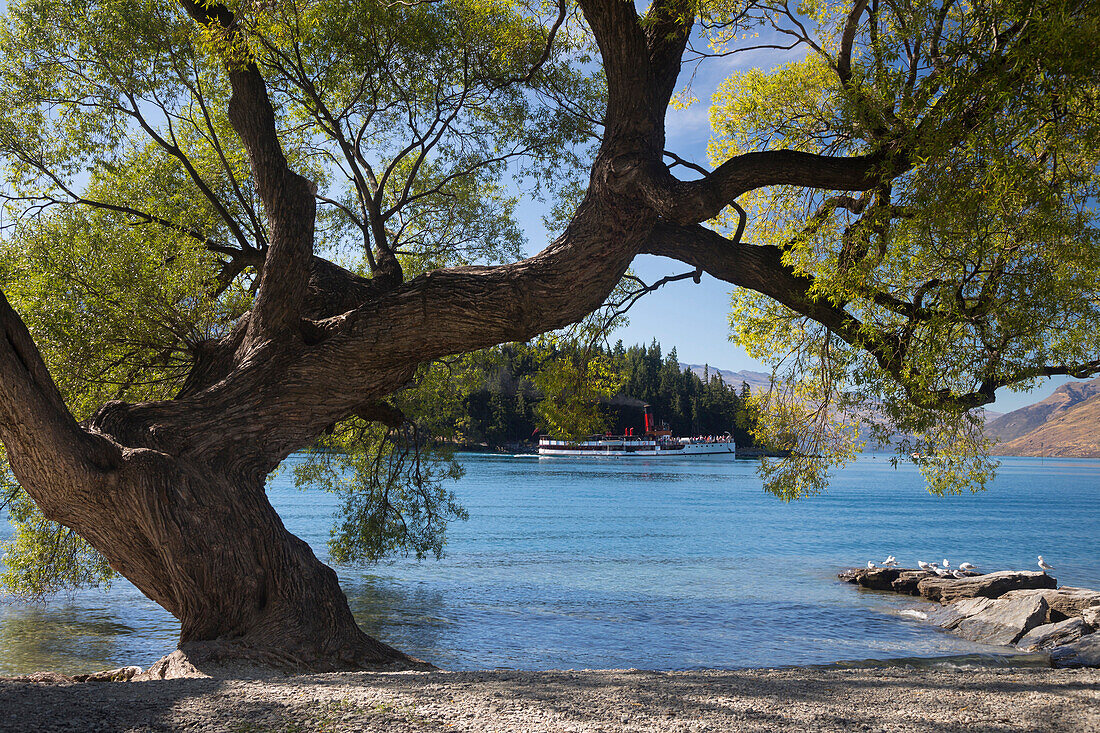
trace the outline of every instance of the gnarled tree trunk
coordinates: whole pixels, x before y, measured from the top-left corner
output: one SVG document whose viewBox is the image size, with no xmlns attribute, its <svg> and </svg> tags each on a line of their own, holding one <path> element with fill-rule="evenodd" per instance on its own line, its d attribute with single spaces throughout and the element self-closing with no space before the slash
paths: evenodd
<svg viewBox="0 0 1100 733">
<path fill-rule="evenodd" d="M 880 159 L 833 159 L 787 151 L 736 158 L 702 181 L 677 182 L 662 161 L 665 114 L 693 17 L 689 7 L 657 0 L 653 23 L 640 24 L 633 3 L 616 0 L 582 0 L 581 5 L 601 47 L 609 83 L 605 133 L 586 197 L 565 232 L 539 255 L 511 265 L 444 269 L 401 283 L 399 269 L 367 281 L 313 256 L 314 187 L 289 167 L 281 149 L 263 78 L 255 65 L 227 70 L 233 89 L 229 117 L 249 153 L 253 177 L 267 216 L 270 235 L 255 304 L 230 335 L 198 348 L 192 374 L 175 400 L 143 404 L 107 403 L 85 424 L 78 424 L 66 408 L 21 319 L 0 297 L 0 433 L 15 474 L 48 517 L 72 528 L 106 556 L 112 567 L 182 621 L 181 646 L 196 664 L 236 655 L 291 669 L 328 670 L 415 663 L 409 657 L 363 634 L 356 626 L 332 570 L 320 563 L 306 544 L 286 531 L 264 494 L 264 477 L 290 453 L 307 445 L 328 427 L 399 389 L 424 361 L 532 336 L 573 323 L 601 304 L 638 251 L 674 256 L 813 311 L 816 318 L 846 323 L 842 309 L 809 302 L 807 287 L 778 262 L 750 254 L 736 241 L 698 235 L 694 225 L 717 214 L 736 195 L 757 186 L 790 183 L 857 189 L 870 187 Z M 181 1 L 196 21 L 235 33 L 235 20 L 225 7 Z"/>
<path fill-rule="evenodd" d="M 137 424 L 120 402 L 106 406 L 90 423 L 79 427 L 66 412 L 17 316 L 0 295 L 0 320 L 5 338 L 0 343 L 0 369 L 4 409 L 0 430 L 14 472 L 48 517 L 72 528 L 104 554 L 112 567 L 181 621 L 180 646 L 200 671 L 230 659 L 283 668 L 320 671 L 415 664 L 411 658 L 363 634 L 356 625 L 334 572 L 318 560 L 307 544 L 287 531 L 265 495 L 264 482 L 271 465 L 205 452 L 200 445 L 238 428 L 228 411 L 225 420 L 194 420 L 182 425 L 164 422 Z M 188 664 L 171 666 L 162 666 L 162 673 L 186 673 Z"/>
</svg>

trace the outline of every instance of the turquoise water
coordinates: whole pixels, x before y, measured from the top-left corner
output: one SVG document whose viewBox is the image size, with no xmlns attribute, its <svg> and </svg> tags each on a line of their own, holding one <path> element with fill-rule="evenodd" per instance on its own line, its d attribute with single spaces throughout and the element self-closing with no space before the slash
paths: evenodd
<svg viewBox="0 0 1100 733">
<path fill-rule="evenodd" d="M 895 554 L 904 566 L 923 560 L 971 561 L 984 570 L 1033 568 L 1040 552 L 1051 563 L 1061 584 L 1100 588 L 1100 461 L 1008 458 L 989 492 L 940 499 L 926 494 L 913 466 L 891 467 L 886 457 L 870 456 L 837 473 L 827 494 L 787 505 L 762 491 L 753 462 L 714 457 L 615 460 L 464 456 L 467 473 L 456 489 L 471 519 L 451 526 L 448 554 L 442 561 L 399 560 L 368 568 L 341 568 L 341 580 L 361 626 L 384 641 L 445 668 L 733 668 L 1006 651 L 957 639 L 897 612 L 915 604 L 914 599 L 860 590 L 835 580 L 837 570 Z M 78 672 L 136 663 L 144 666 L 172 649 L 178 627 L 171 617 L 123 581 L 107 593 L 86 591 L 41 607 L 0 604 L 0 674 L 46 669 Z M 322 557 L 334 504 L 329 496 L 294 490 L 285 471 L 273 480 L 269 495 L 290 529 L 311 543 Z"/>
</svg>

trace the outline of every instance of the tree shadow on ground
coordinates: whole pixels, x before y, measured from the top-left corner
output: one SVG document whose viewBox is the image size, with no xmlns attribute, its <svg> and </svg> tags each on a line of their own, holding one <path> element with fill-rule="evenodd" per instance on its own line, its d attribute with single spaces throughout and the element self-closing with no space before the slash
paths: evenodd
<svg viewBox="0 0 1100 733">
<path fill-rule="evenodd" d="M 614 671 L 608 672 L 508 672 L 352 673 L 244 680 L 185 679 L 131 683 L 44 684 L 0 680 L 0 731 L 129 731 L 207 730 L 234 733 L 293 733 L 297 731 L 505 730 L 522 731 L 605 730 L 693 731 L 746 730 L 1071 731 L 1100 730 L 1100 671 L 1032 669 L 967 670 L 859 669 L 798 669 L 677 672 Z"/>
<path fill-rule="evenodd" d="M 402 676 L 354 675 L 339 679 L 318 678 L 317 684 L 368 686 L 377 693 L 408 696 L 411 705 L 447 690 L 452 696 L 477 695 L 474 701 L 465 703 L 479 719 L 494 720 L 511 709 L 526 719 L 543 719 L 546 731 L 578 726 L 586 728 L 674 730 L 679 729 L 840 730 L 896 726 L 908 730 L 1054 730 L 1079 731 L 1100 727 L 1100 672 L 1080 673 L 1037 669 L 964 671 L 885 669 L 822 670 L 788 669 L 684 672 L 442 672 L 425 675 L 418 691 Z"/>
</svg>

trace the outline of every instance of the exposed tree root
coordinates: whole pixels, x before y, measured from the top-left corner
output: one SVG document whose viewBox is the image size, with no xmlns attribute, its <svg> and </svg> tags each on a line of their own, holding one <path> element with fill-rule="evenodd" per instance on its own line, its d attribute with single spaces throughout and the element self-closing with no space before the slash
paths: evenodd
<svg viewBox="0 0 1100 733">
<path fill-rule="evenodd" d="M 146 671 L 133 677 L 134 681 L 166 679 L 208 677 L 219 678 L 264 678 L 323 672 L 352 671 L 383 671 L 388 672 L 418 670 L 427 671 L 437 669 L 429 663 L 397 652 L 393 659 L 385 662 L 371 661 L 351 662 L 341 659 L 320 659 L 304 660 L 274 648 L 260 648 L 232 641 L 208 641 L 181 644 L 177 650 L 153 663 Z"/>
</svg>

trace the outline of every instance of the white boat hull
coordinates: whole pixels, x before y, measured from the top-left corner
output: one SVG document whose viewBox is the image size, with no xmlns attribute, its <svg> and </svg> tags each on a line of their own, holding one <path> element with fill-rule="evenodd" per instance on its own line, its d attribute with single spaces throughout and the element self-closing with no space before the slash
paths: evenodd
<svg viewBox="0 0 1100 733">
<path fill-rule="evenodd" d="M 719 454 L 736 455 L 735 441 L 728 440 L 689 442 L 641 440 L 605 440 L 576 443 L 543 439 L 539 446 L 539 457 L 667 457 L 695 455 L 715 455 Z"/>
</svg>

